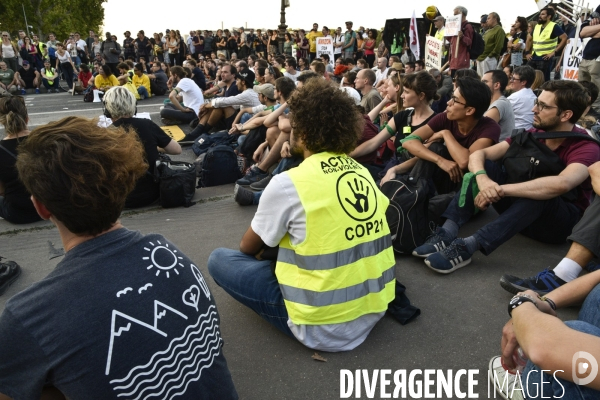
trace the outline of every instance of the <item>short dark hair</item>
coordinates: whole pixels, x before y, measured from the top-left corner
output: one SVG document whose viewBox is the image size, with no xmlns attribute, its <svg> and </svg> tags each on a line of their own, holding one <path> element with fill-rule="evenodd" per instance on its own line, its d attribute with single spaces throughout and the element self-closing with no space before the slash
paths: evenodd
<svg viewBox="0 0 600 400">
<path fill-rule="evenodd" d="M 318 78 L 319 76 L 315 73 L 312 71 L 304 71 L 297 77 L 296 81 L 304 84 L 310 80 L 314 78 Z"/>
<path fill-rule="evenodd" d="M 397 56 L 390 56 L 389 60 L 392 60 L 392 63 L 397 62 L 401 62 L 401 59 Z"/>
<path fill-rule="evenodd" d="M 117 68 L 120 69 L 128 70 L 129 68 L 128 64 L 127 64 L 123 62 L 117 65 Z"/>
<path fill-rule="evenodd" d="M 327 60 L 328 61 L 330 61 L 330 58 L 328 54 L 324 53 L 322 53 L 321 56 L 321 58 L 323 58 Z"/>
<path fill-rule="evenodd" d="M 411 69 L 415 69 L 415 64 L 416 66 L 415 62 L 407 62 L 405 65 L 405 67 L 410 67 Z"/>
<path fill-rule="evenodd" d="M 97 121 L 71 116 L 36 128 L 20 146 L 16 165 L 21 180 L 29 192 L 38 200 L 71 232 L 78 235 L 95 236 L 113 227 L 124 207 L 127 195 L 133 190 L 138 179 L 146 174 L 149 165 L 144 161 L 144 148 L 137 135 L 121 127 L 108 129 L 98 127 Z"/>
<path fill-rule="evenodd" d="M 346 77 L 347 82 L 353 86 L 354 86 L 355 81 L 357 74 L 357 72 L 355 71 L 347 71 L 344 75 L 345 79 Z"/>
<path fill-rule="evenodd" d="M 488 86 L 479 80 L 471 77 L 457 78 L 457 87 L 465 100 L 467 106 L 475 108 L 474 119 L 481 119 L 489 107 L 491 100 L 491 92 Z"/>
<path fill-rule="evenodd" d="M 590 81 L 579 81 L 579 84 L 582 85 L 587 92 L 590 97 L 590 100 L 588 105 L 590 106 L 595 102 L 598 97 L 599 93 L 599 90 L 598 86 L 594 83 Z"/>
<path fill-rule="evenodd" d="M 197 65 L 196 61 L 193 59 L 184 60 L 186 61 L 186 62 L 194 67 L 198 66 Z"/>
<path fill-rule="evenodd" d="M 376 80 L 376 76 L 375 72 L 370 69 L 362 69 L 364 70 L 360 70 L 363 72 L 364 76 L 369 82 L 371 85 L 374 84 Z"/>
<path fill-rule="evenodd" d="M 492 75 L 492 82 L 493 84 L 500 83 L 500 91 L 503 92 L 508 84 L 508 78 L 506 74 L 503 70 L 491 70 L 486 73 L 491 73 Z"/>
<path fill-rule="evenodd" d="M 435 80 L 431 74 L 426 71 L 420 71 L 414 74 L 409 74 L 405 76 L 401 82 L 404 88 L 410 89 L 414 91 L 419 95 L 420 93 L 424 93 L 426 101 L 437 100 L 439 99 L 439 95 L 437 95 L 437 84 Z"/>
<path fill-rule="evenodd" d="M 282 94 L 285 99 L 288 99 L 296 88 L 296 86 L 293 80 L 287 77 L 281 77 L 275 80 L 275 89 Z"/>
<path fill-rule="evenodd" d="M 325 65 L 325 64 L 320 61 L 319 61 L 316 60 L 311 63 L 311 66 L 314 66 L 315 72 L 318 74 L 324 74 L 326 70 Z"/>
<path fill-rule="evenodd" d="M 241 70 L 248 68 L 248 64 L 245 61 L 241 60 L 236 63 L 239 65 L 239 66 Z"/>
<path fill-rule="evenodd" d="M 417 60 L 415 63 L 415 65 L 418 65 L 422 67 L 423 68 L 425 68 L 425 64 L 423 60 Z"/>
<path fill-rule="evenodd" d="M 262 59 L 257 59 L 255 62 L 255 66 L 259 68 L 267 68 L 269 64 L 268 63 L 266 60 Z"/>
<path fill-rule="evenodd" d="M 549 19 L 553 19 L 556 12 L 555 11 L 553 7 L 545 6 L 541 11 L 540 9 L 540 14 L 542 11 L 546 11 L 547 15 L 551 18 Z"/>
<path fill-rule="evenodd" d="M 478 73 L 474 70 L 470 68 L 464 68 L 457 70 L 455 74 L 455 80 L 457 80 L 462 77 L 470 77 L 476 79 L 480 79 Z"/>
<path fill-rule="evenodd" d="M 573 114 L 569 121 L 574 124 L 577 122 L 589 104 L 589 95 L 582 85 L 575 81 L 563 80 L 551 80 L 544 83 L 540 88 L 544 91 L 552 92 L 555 97 L 555 101 L 558 108 L 557 115 L 562 111 L 571 110 Z"/>
<path fill-rule="evenodd" d="M 277 56 L 276 58 L 275 56 L 275 60 L 278 64 L 283 65 L 285 62 L 285 58 L 280 56 Z"/>
<path fill-rule="evenodd" d="M 306 149 L 314 153 L 327 152 L 338 154 L 346 154 L 352 152 L 363 132 L 364 118 L 357 110 L 353 99 L 334 85 L 322 79 L 312 79 L 304 83 L 302 87 L 295 91 L 287 102 L 291 112 L 290 120 L 294 137 L 302 141 Z M 343 124 L 332 124 L 331 121 L 343 121 Z"/>
<path fill-rule="evenodd" d="M 289 67 L 296 68 L 297 64 L 295 59 L 291 58 L 288 58 L 286 61 L 286 62 Z"/>
<path fill-rule="evenodd" d="M 113 73 L 111 69 L 108 65 L 102 65 L 101 67 L 104 73 L 107 77 L 113 75 Z"/>
<path fill-rule="evenodd" d="M 171 74 L 177 76 L 182 79 L 188 76 L 182 66 L 173 66 L 170 70 Z"/>
<path fill-rule="evenodd" d="M 344 58 L 345 64 L 343 65 L 347 65 L 352 64 L 350 65 L 355 65 L 354 59 L 349 57 L 350 58 Z"/>
<path fill-rule="evenodd" d="M 530 88 L 535 80 L 535 70 L 530 66 L 526 65 L 522 65 L 514 69 L 513 74 L 514 75 L 518 75 L 521 81 L 526 81 L 526 88 Z"/>
</svg>

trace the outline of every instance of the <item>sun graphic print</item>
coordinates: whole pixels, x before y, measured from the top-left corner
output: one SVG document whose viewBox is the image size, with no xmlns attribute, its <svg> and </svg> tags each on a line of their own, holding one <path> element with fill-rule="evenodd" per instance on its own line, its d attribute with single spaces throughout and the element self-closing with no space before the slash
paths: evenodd
<svg viewBox="0 0 600 400">
<path fill-rule="evenodd" d="M 144 247 L 144 250 L 150 252 L 150 255 L 143 257 L 143 260 L 148 260 L 152 263 L 147 267 L 147 271 L 156 268 L 156 276 L 159 276 L 162 271 L 164 271 L 168 279 L 170 276 L 170 270 L 178 275 L 179 271 L 176 269 L 177 265 L 184 268 L 184 265 L 179 261 L 184 259 L 177 255 L 177 249 L 171 250 L 168 243 L 163 244 L 157 240 L 155 245 L 153 242 L 148 242 L 153 248 Z"/>
</svg>

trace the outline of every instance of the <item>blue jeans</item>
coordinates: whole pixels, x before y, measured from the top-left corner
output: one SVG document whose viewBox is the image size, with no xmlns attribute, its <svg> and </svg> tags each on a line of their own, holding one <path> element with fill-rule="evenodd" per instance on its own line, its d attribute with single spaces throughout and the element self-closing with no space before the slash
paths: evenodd
<svg viewBox="0 0 600 400">
<path fill-rule="evenodd" d="M 139 94 L 141 97 L 141 99 L 146 99 L 150 97 L 148 91 L 145 86 L 141 86 L 137 88 L 138 95 Z"/>
<path fill-rule="evenodd" d="M 287 324 L 288 315 L 277 279 L 271 267 L 271 261 L 265 260 L 258 260 L 253 256 L 247 255 L 236 250 L 218 248 L 211 253 L 208 262 L 208 269 L 215 282 L 237 301 L 251 309 L 268 322 L 290 337 L 295 338 Z"/>
<path fill-rule="evenodd" d="M 168 103 L 164 105 L 164 108 L 160 112 L 161 118 L 163 118 L 178 121 L 178 123 L 189 123 L 193 120 L 197 119 L 198 117 L 196 113 L 192 111 L 188 112 L 183 112 L 175 108 L 171 103 Z"/>
<path fill-rule="evenodd" d="M 526 366 L 523 372 L 522 382 L 524 390 L 527 386 L 526 395 L 528 390 L 531 399 L 537 394 L 537 398 L 541 398 L 541 394 L 543 389 L 543 395 L 548 398 L 561 396 L 564 390 L 563 400 L 594 400 L 600 398 L 600 391 L 595 390 L 584 386 L 580 386 L 572 382 L 558 378 L 554 379 L 552 375 L 541 372 L 538 366 L 529 361 Z M 590 293 L 587 297 L 579 313 L 579 320 L 566 322 L 567 326 L 581 332 L 600 337 L 600 285 L 597 285 Z"/>
<path fill-rule="evenodd" d="M 47 90 L 51 90 L 58 89 L 60 80 L 58 77 L 54 79 L 53 84 L 50 84 L 48 80 L 46 78 L 42 77 L 42 82 L 44 86 Z"/>
<path fill-rule="evenodd" d="M 506 197 L 492 205 L 500 215 L 493 221 L 478 230 L 474 235 L 484 254 L 488 255 L 519 232 L 533 239 L 546 243 L 557 244 L 564 243 L 581 217 L 581 212 L 576 206 L 560 197 L 547 200 L 537 200 L 514 197 Z M 470 184 L 469 186 L 464 207 L 459 207 L 460 192 L 458 192 L 442 216 L 462 226 L 474 215 L 475 209 L 473 197 L 468 195 L 473 192 Z M 505 171 L 498 163 L 486 160 L 485 169 L 489 178 L 501 185 L 505 183 L 507 178 Z M 476 183 L 474 178 L 471 184 Z"/>
</svg>

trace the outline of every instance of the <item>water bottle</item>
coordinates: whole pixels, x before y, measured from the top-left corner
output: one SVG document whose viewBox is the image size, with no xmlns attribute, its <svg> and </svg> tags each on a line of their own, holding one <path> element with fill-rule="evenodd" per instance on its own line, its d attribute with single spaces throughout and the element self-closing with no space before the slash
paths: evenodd
<svg viewBox="0 0 600 400">
<path fill-rule="evenodd" d="M 514 373 L 519 372 L 521 375 L 528 361 L 528 358 L 520 346 L 518 346 L 515 350 L 512 357 L 513 357 L 513 361 L 515 365 L 515 369 L 512 372 Z"/>
</svg>

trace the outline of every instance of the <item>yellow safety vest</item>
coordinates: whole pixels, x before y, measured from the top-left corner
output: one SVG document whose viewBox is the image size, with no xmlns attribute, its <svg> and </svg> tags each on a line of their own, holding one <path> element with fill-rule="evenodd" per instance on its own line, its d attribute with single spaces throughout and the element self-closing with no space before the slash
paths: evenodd
<svg viewBox="0 0 600 400">
<path fill-rule="evenodd" d="M 550 37 L 556 24 L 553 22 L 549 22 L 542 32 L 541 28 L 541 24 L 536 25 L 533 36 L 533 53 L 538 56 L 549 54 L 555 50 L 558 44 L 558 37 L 551 39 Z"/>
<path fill-rule="evenodd" d="M 50 72 L 49 70 L 44 68 L 45 73 L 46 77 L 50 78 L 54 76 L 54 69 L 50 68 Z M 49 85 L 53 85 L 54 84 L 54 80 L 49 80 L 47 81 Z"/>
<path fill-rule="evenodd" d="M 276 274 L 290 319 L 297 325 L 317 325 L 342 323 L 354 320 L 363 315 L 385 311 L 395 295 L 395 261 L 391 243 L 390 233 L 385 214 L 389 201 L 380 191 L 368 171 L 353 159 L 345 155 L 324 152 L 312 155 L 298 167 L 287 171 L 297 191 L 306 215 L 306 238 L 301 244 L 293 245 L 288 234 L 280 241 L 276 270 Z"/>
<path fill-rule="evenodd" d="M 442 46 L 444 46 L 444 57 L 447 56 L 448 52 L 448 51 L 445 46 L 445 38 L 444 40 L 445 27 L 444 27 L 441 29 L 436 31 L 435 35 L 434 37 L 442 42 Z"/>
</svg>

